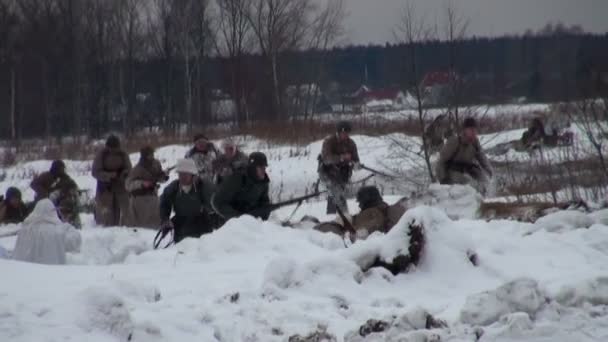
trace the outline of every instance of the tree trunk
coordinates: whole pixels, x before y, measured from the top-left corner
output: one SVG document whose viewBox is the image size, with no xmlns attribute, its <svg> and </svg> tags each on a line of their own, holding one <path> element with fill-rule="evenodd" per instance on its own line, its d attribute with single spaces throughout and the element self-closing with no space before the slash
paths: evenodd
<svg viewBox="0 0 608 342">
<path fill-rule="evenodd" d="M 275 113 L 274 114 L 275 118 L 280 118 L 281 114 L 281 102 L 279 88 L 278 74 L 277 57 L 274 52 L 271 57 L 272 70 L 273 86 L 274 100 L 275 104 L 274 109 Z"/>
<path fill-rule="evenodd" d="M 16 107 L 15 109 L 16 101 L 16 83 L 15 70 L 14 66 L 11 66 L 10 77 L 10 108 L 11 130 L 11 138 L 14 142 L 17 137 L 16 122 Z"/>
</svg>

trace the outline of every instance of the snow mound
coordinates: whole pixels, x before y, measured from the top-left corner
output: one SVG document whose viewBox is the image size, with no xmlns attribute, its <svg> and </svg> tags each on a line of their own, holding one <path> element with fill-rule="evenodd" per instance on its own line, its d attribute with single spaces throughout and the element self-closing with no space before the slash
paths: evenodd
<svg viewBox="0 0 608 342">
<path fill-rule="evenodd" d="M 405 201 L 408 208 L 424 205 L 433 207 L 441 210 L 450 218 L 455 220 L 465 218 L 475 218 L 483 198 L 473 187 L 466 185 L 451 185 L 431 184 L 425 193 L 417 195 L 415 194 L 410 198 Z"/>
<path fill-rule="evenodd" d="M 590 216 L 593 220 L 595 223 L 600 224 L 607 226 L 608 226 L 608 209 L 603 209 L 594 212 L 590 214 Z"/>
<path fill-rule="evenodd" d="M 541 308 L 546 303 L 546 299 L 537 282 L 532 279 L 522 278 L 507 283 L 494 290 L 484 292 L 467 297 L 465 304 L 461 312 L 460 320 L 464 323 L 474 325 L 489 325 L 499 320 L 502 316 L 513 313 L 523 312 L 533 317 Z"/>
<path fill-rule="evenodd" d="M 91 229 L 82 231 L 83 240 L 80 253 L 68 254 L 68 264 L 75 264 L 100 265 L 105 265 L 121 263 L 127 262 L 130 256 L 137 255 L 153 249 L 153 240 L 156 232 L 144 229 L 123 228 L 115 227 L 117 228 Z"/>
<path fill-rule="evenodd" d="M 117 294 L 104 288 L 96 287 L 98 288 L 89 288 L 83 291 L 81 295 L 85 304 L 84 314 L 80 319 L 80 327 L 84 330 L 90 333 L 98 331 L 105 333 L 124 341 L 130 340 L 134 329 L 134 323 L 124 300 Z"/>
<path fill-rule="evenodd" d="M 555 295 L 556 301 L 565 306 L 582 306 L 587 303 L 593 305 L 608 305 L 608 276 L 603 276 L 585 281 L 575 286 L 571 286 L 565 287 Z"/>
<path fill-rule="evenodd" d="M 583 212 L 575 210 L 566 210 L 562 211 L 558 211 L 547 215 L 538 219 L 535 223 L 536 229 L 544 229 L 549 232 L 562 232 L 580 228 L 588 228 L 595 223 L 594 222 L 593 218 L 589 215 Z"/>
</svg>

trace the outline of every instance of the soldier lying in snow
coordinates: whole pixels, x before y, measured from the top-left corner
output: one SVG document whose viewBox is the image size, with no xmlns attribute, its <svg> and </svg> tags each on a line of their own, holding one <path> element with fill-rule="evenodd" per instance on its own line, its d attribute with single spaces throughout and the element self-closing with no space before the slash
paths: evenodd
<svg viewBox="0 0 608 342">
<path fill-rule="evenodd" d="M 389 205 L 384 202 L 377 187 L 373 186 L 365 186 L 360 189 L 357 194 L 357 201 L 361 210 L 359 213 L 353 216 L 351 224 L 347 223 L 327 222 L 319 224 L 313 228 L 322 232 L 330 232 L 342 236 L 351 229 L 345 225 L 353 226 L 352 227 L 356 233 L 356 238 L 363 239 L 375 232 L 387 233 L 399 220 L 406 210 L 399 202 L 393 205 Z"/>
</svg>

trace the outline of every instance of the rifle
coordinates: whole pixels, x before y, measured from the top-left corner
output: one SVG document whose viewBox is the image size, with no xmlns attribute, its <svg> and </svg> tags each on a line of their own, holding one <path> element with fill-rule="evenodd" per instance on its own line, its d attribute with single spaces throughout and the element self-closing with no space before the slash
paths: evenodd
<svg viewBox="0 0 608 342">
<path fill-rule="evenodd" d="M 294 204 L 299 204 L 307 200 L 312 198 L 317 197 L 326 192 L 327 191 L 318 191 L 311 194 L 306 195 L 298 197 L 292 199 L 277 203 L 270 204 L 261 208 L 255 209 L 254 211 L 264 210 L 268 210 L 271 212 L 276 210 L 282 207 Z"/>
<path fill-rule="evenodd" d="M 361 168 L 371 172 L 380 176 L 388 178 L 393 179 L 397 178 L 397 176 L 387 174 L 374 169 L 362 164 L 360 164 L 360 166 Z"/>
<path fill-rule="evenodd" d="M 352 224 L 348 219 L 344 213 L 339 206 L 336 206 L 336 210 L 343 222 L 343 227 L 346 231 L 350 233 L 350 238 L 351 242 L 354 242 L 356 237 L 356 231 Z M 345 239 L 343 242 L 344 242 L 345 247 L 349 247 L 348 246 Z"/>
</svg>

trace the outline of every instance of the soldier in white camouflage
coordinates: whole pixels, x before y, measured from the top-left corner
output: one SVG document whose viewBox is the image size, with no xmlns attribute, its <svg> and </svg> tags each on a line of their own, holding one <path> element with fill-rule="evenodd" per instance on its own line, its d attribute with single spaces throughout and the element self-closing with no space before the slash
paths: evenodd
<svg viewBox="0 0 608 342">
<path fill-rule="evenodd" d="M 201 180 L 209 182 L 213 182 L 214 175 L 213 168 L 213 164 L 218 156 L 217 150 L 207 137 L 202 134 L 197 134 L 194 138 L 194 147 L 187 152 L 185 156 L 186 159 L 192 159 L 195 163 L 198 171 L 198 175 Z"/>
</svg>

